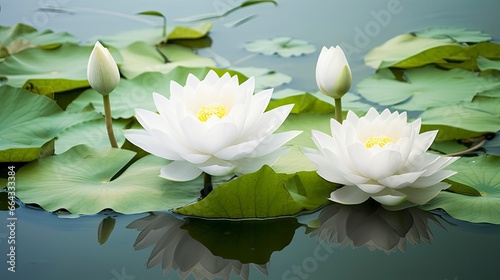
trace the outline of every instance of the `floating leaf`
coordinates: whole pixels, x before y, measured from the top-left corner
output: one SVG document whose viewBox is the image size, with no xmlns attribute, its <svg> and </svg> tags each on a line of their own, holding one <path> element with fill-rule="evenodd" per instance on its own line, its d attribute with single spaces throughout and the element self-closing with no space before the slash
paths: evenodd
<svg viewBox="0 0 500 280">
<path fill-rule="evenodd" d="M 478 67 L 481 71 L 492 70 L 500 71 L 500 61 L 496 61 L 485 58 L 481 56 L 480 56 L 478 57 L 477 58 L 477 63 Z"/>
<path fill-rule="evenodd" d="M 422 207 L 426 210 L 430 210 L 439 208 L 443 209 L 450 215 L 455 218 L 471 222 L 478 223 L 485 222 L 489 223 L 500 224 L 500 173 L 498 173 L 498 166 L 500 166 L 500 157 L 492 156 L 482 156 L 478 157 L 464 157 L 450 165 L 449 169 L 459 172 L 449 179 L 452 181 L 469 186 L 480 192 L 481 196 L 476 196 L 464 195 L 448 192 L 442 192 L 427 204 Z"/>
<path fill-rule="evenodd" d="M 426 109 L 432 107 L 456 104 L 463 101 L 471 102 L 481 85 L 487 81 L 471 72 L 459 69 L 445 70 L 440 70 L 432 66 L 406 70 L 405 75 L 407 82 L 403 82 L 396 79 L 389 69 L 383 69 L 357 84 L 357 88 L 361 95 L 368 100 L 379 104 L 383 106 L 390 106 L 395 109 L 414 111 L 421 111 Z"/>
<path fill-rule="evenodd" d="M 212 23 L 206 22 L 202 23 L 198 25 L 189 27 L 181 26 L 177 26 L 169 33 L 168 38 L 169 40 L 190 39 L 197 39 L 206 36 L 211 29 L 212 27 Z"/>
<path fill-rule="evenodd" d="M 327 198 L 336 185 L 332 184 L 321 179 L 315 172 L 305 175 L 293 174 L 295 175 L 277 174 L 270 166 L 263 166 L 259 171 L 241 176 L 235 180 L 230 181 L 215 188 L 209 195 L 199 202 L 175 210 L 175 212 L 184 215 L 211 218 L 255 218 L 276 217 L 290 215 L 294 215 L 304 210 L 311 210 L 328 202 Z M 292 190 L 300 191 L 301 192 L 294 195 L 301 199 L 295 200 L 293 195 L 288 191 L 287 186 L 292 186 Z"/>
<path fill-rule="evenodd" d="M 18 23 L 10 27 L 6 26 L 0 26 L 0 45 L 5 46 L 10 55 L 20 52 L 28 48 L 31 48 L 39 46 L 43 48 L 54 48 L 65 43 L 71 43 L 75 44 L 78 43 L 78 39 L 70 34 L 65 32 L 59 33 L 54 33 L 52 30 L 38 31 L 33 27 L 19 23 Z"/>
<path fill-rule="evenodd" d="M 317 98 L 309 93 L 304 94 L 296 95 L 283 98 L 279 99 L 272 100 L 269 104 L 266 110 L 270 110 L 287 104 L 294 104 L 291 113 L 294 114 L 298 114 L 304 112 L 308 112 L 313 111 L 317 113 L 333 113 L 335 109 L 333 105 L 325 102 Z"/>
<path fill-rule="evenodd" d="M 401 62 L 413 57 L 411 64 L 406 62 L 404 66 L 399 65 L 398 67 L 416 67 L 425 65 L 431 63 L 445 63 L 447 58 L 457 59 L 456 54 L 462 52 L 462 46 L 454 42 L 450 39 L 438 39 L 423 37 L 419 37 L 409 34 L 401 34 L 389 40 L 380 46 L 375 48 L 368 52 L 364 59 L 366 64 L 371 67 L 377 69 L 394 67 Z M 418 59 L 414 57 L 418 55 Z M 462 55 L 460 58 L 464 58 Z"/>
<path fill-rule="evenodd" d="M 422 121 L 422 131 L 439 130 L 436 140 L 441 141 L 447 140 L 466 139 L 476 137 L 488 133 L 500 130 L 500 115 L 492 114 L 479 109 L 468 108 L 462 104 L 443 107 L 437 107 L 429 109 L 422 113 L 419 117 Z"/>
<path fill-rule="evenodd" d="M 294 39 L 289 37 L 279 37 L 272 39 L 258 40 L 251 42 L 245 44 L 246 50 L 250 52 L 260 53 L 266 55 L 270 55 L 277 54 L 280 56 L 284 57 L 299 56 L 312 53 L 316 50 L 315 46 L 310 44 L 303 40 Z"/>
<path fill-rule="evenodd" d="M 34 94 L 22 89 L 4 86 L 0 88 L 0 98 L 4 107 L 0 112 L 0 162 L 24 162 L 33 160 L 39 157 L 42 146 L 58 135 L 64 129 L 77 123 L 101 117 L 94 112 L 74 113 L 63 112 L 54 101 L 45 96 Z"/>
<path fill-rule="evenodd" d="M 215 62 L 211 59 L 194 54 L 192 50 L 178 45 L 165 45 L 158 49 L 143 42 L 136 42 L 121 51 L 123 58 L 123 63 L 120 68 L 122 74 L 128 79 L 132 79 L 146 72 L 153 72 L 168 73 L 178 66 L 197 67 L 215 67 Z"/>
<path fill-rule="evenodd" d="M 97 149 L 82 145 L 75 147 L 60 155 L 48 157 L 26 165 L 19 170 L 16 178 L 17 196 L 25 203 L 34 203 L 51 212 L 61 209 L 65 209 L 74 214 L 94 214 L 106 209 L 112 209 L 117 212 L 127 214 L 175 208 L 186 204 L 199 197 L 199 191 L 203 185 L 203 177 L 189 182 L 173 182 L 159 177 L 160 169 L 170 162 L 153 156 L 143 157 L 134 163 L 115 179 L 114 176 L 134 157 L 135 153 L 127 150 L 113 148 Z"/>
<path fill-rule="evenodd" d="M 85 144 L 97 148 L 103 148 L 110 147 L 110 143 L 105 123 L 104 117 L 101 118 L 80 123 L 64 130 L 59 134 L 55 143 L 55 154 L 61 154 L 73 147 L 81 144 Z M 115 136 L 119 146 L 123 145 L 125 138 L 122 131 L 129 122 L 130 124 L 130 120 L 121 120 L 113 120 L 113 128 Z"/>
<path fill-rule="evenodd" d="M 272 0 L 249 0 L 244 2 L 239 5 L 231 7 L 232 6 L 227 5 L 227 8 L 222 12 L 216 13 L 204 14 L 175 20 L 181 22 L 188 22 L 204 20 L 211 20 L 224 17 L 244 7 L 250 6 L 258 4 L 269 3 L 273 3 L 276 7 L 278 4 L 276 1 Z"/>
<path fill-rule="evenodd" d="M 438 39 L 451 39 L 456 42 L 461 43 L 475 43 L 489 41 L 493 38 L 488 34 L 484 33 L 481 31 L 476 31 L 468 30 L 464 28 L 452 28 L 434 27 L 430 27 L 414 33 L 415 35 L 421 37 L 428 37 Z"/>
<path fill-rule="evenodd" d="M 232 70 L 239 72 L 243 74 L 248 77 L 255 77 L 255 91 L 259 91 L 264 89 L 273 88 L 289 83 L 293 80 L 291 77 L 287 75 L 264 68 L 249 67 L 241 68 L 233 67 Z"/>
<path fill-rule="evenodd" d="M 92 49 L 90 46 L 83 47 L 71 44 L 65 44 L 58 48 L 53 50 L 47 50 L 35 48 L 29 49 L 17 54 L 7 57 L 0 65 L 0 75 L 7 79 L 6 84 L 16 87 L 21 87 L 29 80 L 33 85 L 39 80 L 45 80 L 41 86 L 46 87 L 52 87 L 54 92 L 66 91 L 84 86 L 88 86 L 87 77 L 87 67 L 88 59 Z"/>
</svg>

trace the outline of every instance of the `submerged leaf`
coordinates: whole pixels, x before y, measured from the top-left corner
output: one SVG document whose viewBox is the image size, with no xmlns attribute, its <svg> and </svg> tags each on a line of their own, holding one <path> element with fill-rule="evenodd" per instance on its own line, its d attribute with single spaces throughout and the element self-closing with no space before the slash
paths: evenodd
<svg viewBox="0 0 500 280">
<path fill-rule="evenodd" d="M 34 203 L 51 212 L 61 209 L 65 209 L 74 214 L 95 214 L 105 209 L 111 209 L 120 213 L 128 214 L 159 210 L 165 210 L 178 207 L 195 200 L 199 195 L 199 190 L 203 187 L 202 178 L 187 182 L 173 182 L 159 177 L 160 171 L 169 161 L 152 156 L 146 156 L 135 162 L 116 178 L 114 178 L 129 162 L 136 153 L 127 150 L 112 148 L 97 149 L 82 145 L 73 148 L 62 154 L 38 160 L 22 167 L 17 173 L 16 181 L 17 195 L 25 204 Z"/>
</svg>

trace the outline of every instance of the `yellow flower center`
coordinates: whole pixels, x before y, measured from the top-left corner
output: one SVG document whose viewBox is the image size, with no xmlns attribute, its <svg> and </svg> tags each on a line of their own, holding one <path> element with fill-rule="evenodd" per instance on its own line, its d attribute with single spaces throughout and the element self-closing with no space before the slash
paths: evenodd
<svg viewBox="0 0 500 280">
<path fill-rule="evenodd" d="M 215 115 L 219 118 L 221 118 L 227 115 L 227 107 L 223 105 L 219 104 L 214 104 L 206 106 L 201 106 L 201 107 L 197 113 L 197 118 L 202 122 L 206 122 L 211 116 Z"/>
<path fill-rule="evenodd" d="M 371 148 L 376 145 L 382 147 L 388 143 L 393 141 L 390 137 L 386 136 L 378 136 L 376 137 L 372 137 L 368 138 L 365 142 L 365 146 L 368 148 Z"/>
</svg>

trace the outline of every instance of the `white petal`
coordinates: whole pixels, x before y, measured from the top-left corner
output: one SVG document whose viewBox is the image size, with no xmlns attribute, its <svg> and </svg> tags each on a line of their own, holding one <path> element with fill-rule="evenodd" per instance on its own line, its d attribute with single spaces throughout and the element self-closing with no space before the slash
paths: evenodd
<svg viewBox="0 0 500 280">
<path fill-rule="evenodd" d="M 270 165 L 270 166 L 276 162 L 280 156 L 284 154 L 290 150 L 286 147 L 282 147 L 267 155 L 255 158 L 244 158 L 234 161 L 230 161 L 237 167 L 235 172 L 242 174 L 246 174 L 258 171 L 263 165 Z"/>
<path fill-rule="evenodd" d="M 212 158 L 204 164 L 203 165 L 199 165 L 198 167 L 205 172 L 213 176 L 223 176 L 229 174 L 234 171 L 235 167 L 234 165 L 229 162 L 215 158 Z"/>
<path fill-rule="evenodd" d="M 384 205 L 393 206 L 398 205 L 406 201 L 407 197 L 407 196 L 403 194 L 398 192 L 394 192 L 393 194 L 384 195 L 376 196 L 372 196 L 373 199 L 380 203 Z"/>
<path fill-rule="evenodd" d="M 174 161 L 161 169 L 160 173 L 160 177 L 162 177 L 174 181 L 189 181 L 194 179 L 198 177 L 203 171 L 195 165 L 185 161 Z"/>
<path fill-rule="evenodd" d="M 160 139 L 143 130 L 126 130 L 124 133 L 126 139 L 136 146 L 156 156 L 167 159 L 172 160 L 178 160 L 182 159 L 176 151 L 171 149 L 166 145 L 160 141 Z"/>
<path fill-rule="evenodd" d="M 425 171 L 421 171 L 417 172 L 414 172 L 395 175 L 390 176 L 383 179 L 379 179 L 378 182 L 390 188 L 397 189 L 409 186 L 410 185 L 416 181 L 424 172 Z"/>
<path fill-rule="evenodd" d="M 357 184 L 357 187 L 361 189 L 363 191 L 370 194 L 374 194 L 379 192 L 383 190 L 385 187 L 385 186 L 377 184 L 371 184 L 367 183 L 365 184 Z"/>
<path fill-rule="evenodd" d="M 450 185 L 446 183 L 442 182 L 440 182 L 430 187 L 424 188 L 412 188 L 410 187 L 399 190 L 404 193 L 408 196 L 408 200 L 413 203 L 419 205 L 425 204 L 426 203 L 436 196 L 440 191 L 449 187 Z"/>
<path fill-rule="evenodd" d="M 350 205 L 355 204 L 359 204 L 367 200 L 370 196 L 355 186 L 347 185 L 349 186 L 344 186 L 332 192 L 329 199 L 333 201 L 338 203 Z"/>
<path fill-rule="evenodd" d="M 434 173 L 433 175 L 425 177 L 421 177 L 412 184 L 411 187 L 416 188 L 426 188 L 430 186 L 434 185 L 451 176 L 457 173 L 457 172 L 449 170 L 441 170 L 439 171 Z"/>
</svg>

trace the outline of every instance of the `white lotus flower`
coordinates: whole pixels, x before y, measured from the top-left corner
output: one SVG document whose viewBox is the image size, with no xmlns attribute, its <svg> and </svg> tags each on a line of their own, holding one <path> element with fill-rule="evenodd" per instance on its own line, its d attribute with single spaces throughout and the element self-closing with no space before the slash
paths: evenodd
<svg viewBox="0 0 500 280">
<path fill-rule="evenodd" d="M 317 61 L 316 70 L 316 79 L 317 85 L 321 92 L 328 96 L 338 99 L 342 97 L 350 89 L 352 81 L 352 76 L 349 65 L 342 49 L 338 46 L 334 47 L 333 46 L 329 48 L 323 47 Z"/>
<path fill-rule="evenodd" d="M 272 89 L 262 91 L 254 95 L 254 77 L 239 85 L 237 76 L 230 77 L 227 72 L 220 79 L 214 71 L 210 71 L 203 81 L 190 74 L 184 87 L 173 81 L 170 86 L 170 99 L 153 92 L 153 98 L 159 114 L 141 109 L 136 109 L 136 118 L 145 130 L 128 130 L 124 136 L 135 145 L 156 156 L 174 161 L 162 168 L 160 176 L 175 181 L 186 181 L 194 179 L 204 172 L 211 175 L 219 176 L 231 173 L 250 173 L 256 171 L 266 164 L 272 164 L 289 149 L 281 146 L 301 133 L 294 131 L 272 134 L 281 125 L 292 109 L 293 105 L 286 105 L 264 112 L 271 98 Z"/>
<path fill-rule="evenodd" d="M 408 124 L 406 112 L 400 114 L 396 112 L 392 113 L 387 109 L 380 114 L 372 107 L 365 116 L 360 118 L 351 111 L 348 112 L 347 119 L 341 124 L 335 120 L 331 120 L 331 136 L 318 131 L 312 131 L 313 139 L 319 150 L 305 149 L 304 153 L 318 168 L 318 174 L 328 181 L 346 185 L 332 192 L 330 200 L 344 204 L 359 204 L 371 197 L 383 205 L 392 206 L 399 205 L 404 202 L 403 206 L 421 205 L 429 201 L 440 191 L 450 186 L 440 181 L 456 173 L 455 171 L 441 170 L 459 158 L 445 157 L 426 152 L 436 136 L 437 131 L 431 131 L 420 134 L 421 119 Z"/>
<path fill-rule="evenodd" d="M 103 95 L 107 95 L 114 90 L 117 86 L 120 80 L 120 76 L 118 68 L 115 61 L 107 48 L 103 47 L 101 43 L 97 41 L 92 51 L 88 62 L 87 73 L 88 80 L 91 87 L 98 92 Z"/>
</svg>

